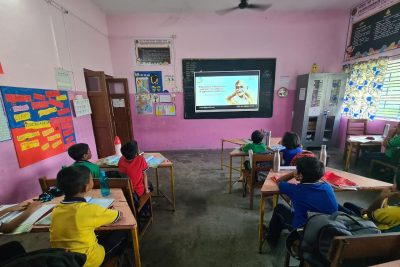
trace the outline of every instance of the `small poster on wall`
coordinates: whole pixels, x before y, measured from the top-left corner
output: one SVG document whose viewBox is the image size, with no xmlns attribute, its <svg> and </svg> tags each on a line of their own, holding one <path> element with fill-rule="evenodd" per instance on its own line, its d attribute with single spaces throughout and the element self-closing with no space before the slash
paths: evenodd
<svg viewBox="0 0 400 267">
<path fill-rule="evenodd" d="M 135 96 L 136 108 L 137 114 L 142 115 L 152 115 L 153 113 L 153 109 L 152 98 L 150 94 L 138 94 Z"/>
<path fill-rule="evenodd" d="M 176 116 L 176 111 L 175 104 L 173 103 L 157 103 L 156 106 L 156 115 L 159 116 Z"/>
<path fill-rule="evenodd" d="M 5 114 L 5 112 L 3 108 L 3 103 L 2 98 L 0 93 L 0 142 L 3 141 L 9 140 L 11 139 L 10 130 L 8 124 L 7 118 Z"/>
<path fill-rule="evenodd" d="M 68 149 L 68 147 L 76 142 L 72 119 L 69 99 L 66 91 L 48 90 L 27 88 L 7 87 L 0 87 L 4 101 L 4 105 L 10 126 L 15 149 L 18 159 L 21 168 L 64 152 Z"/>
<path fill-rule="evenodd" d="M 139 93 L 163 93 L 162 72 L 160 71 L 138 71 L 134 73 L 136 81 L 136 92 Z"/>
</svg>

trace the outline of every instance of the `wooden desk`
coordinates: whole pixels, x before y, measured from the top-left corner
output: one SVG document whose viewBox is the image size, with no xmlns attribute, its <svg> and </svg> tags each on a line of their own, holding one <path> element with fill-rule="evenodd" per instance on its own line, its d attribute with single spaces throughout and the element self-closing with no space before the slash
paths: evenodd
<svg viewBox="0 0 400 267">
<path fill-rule="evenodd" d="M 381 146 L 383 142 L 384 138 L 380 135 L 352 135 L 347 138 L 346 143 L 348 144 L 347 147 L 345 163 L 344 170 L 348 171 L 350 167 L 352 154 L 353 147 L 357 145 L 362 145 L 363 147 L 370 146 Z M 364 138 L 366 137 L 373 137 L 374 139 L 367 142 L 364 142 L 356 140 L 356 138 Z"/>
<path fill-rule="evenodd" d="M 221 169 L 222 171 L 224 166 L 227 167 L 231 168 L 231 163 L 230 166 L 224 164 L 224 142 L 230 143 L 241 146 L 246 144 L 246 142 L 244 140 L 249 138 L 236 138 L 232 139 L 221 139 Z"/>
<path fill-rule="evenodd" d="M 137 223 L 127 202 L 121 189 L 111 188 L 110 191 L 110 195 L 106 197 L 114 199 L 113 206 L 115 209 L 121 211 L 122 215 L 118 221 L 112 224 L 106 225 L 99 228 L 96 230 L 103 231 L 107 231 L 128 230 L 131 232 L 133 244 L 133 251 L 135 259 L 135 266 L 141 266 L 141 263 L 139 249 L 139 243 L 137 227 Z M 41 226 L 34 225 L 31 232 L 48 232 L 50 227 L 46 225 L 39 225 Z M 94 198 L 102 198 L 101 194 L 100 189 L 94 189 L 87 193 L 87 196 L 90 196 Z M 58 204 L 57 203 L 61 202 L 64 196 L 53 199 L 51 202 L 45 202 L 48 203 Z"/>
<path fill-rule="evenodd" d="M 259 253 L 263 252 L 262 251 L 263 239 L 263 229 L 265 210 L 265 198 L 272 196 L 273 198 L 273 208 L 276 206 L 280 192 L 277 184 L 271 180 L 271 176 L 281 176 L 292 171 L 285 170 L 277 173 L 270 171 L 261 189 L 260 209 L 259 226 L 258 233 L 259 249 Z M 392 184 L 368 178 L 350 173 L 344 171 L 331 168 L 327 167 L 325 171 L 331 171 L 342 177 L 346 178 L 356 183 L 358 191 L 377 191 L 390 188 L 392 187 Z M 348 191 L 355 192 L 352 190 L 344 190 L 335 188 L 335 191 Z"/>
<path fill-rule="evenodd" d="M 154 168 L 156 173 L 156 193 L 155 197 L 160 196 L 166 198 L 169 203 L 171 203 L 172 207 L 172 211 L 175 211 L 176 204 L 174 186 L 174 184 L 173 163 L 170 161 L 160 153 L 145 153 L 145 156 L 150 155 L 154 157 L 155 158 L 164 158 L 165 160 L 160 164 L 156 167 L 152 166 L 148 166 L 151 168 Z M 169 169 L 170 177 L 170 183 L 171 197 L 170 197 L 165 194 L 160 190 L 159 181 L 159 168 L 165 168 Z M 115 165 L 109 165 L 105 162 L 105 158 L 100 158 L 96 163 L 100 168 L 106 171 L 118 171 L 118 167 Z"/>
<path fill-rule="evenodd" d="M 230 152 L 230 162 L 228 168 L 229 166 L 229 193 L 231 193 L 232 189 L 232 171 L 234 170 L 241 173 L 239 174 L 242 175 L 242 168 L 243 162 L 245 157 L 248 156 L 248 153 L 244 152 L 239 149 L 234 149 L 234 150 Z M 232 143 L 237 142 L 234 144 L 239 144 L 241 141 L 243 144 L 247 144 L 243 141 L 243 139 L 222 139 L 226 142 L 230 142 Z M 278 145 L 282 138 L 278 137 L 272 137 L 271 140 L 271 145 L 274 146 Z M 233 167 L 233 158 L 235 157 L 240 157 L 241 159 L 240 167 Z M 223 165 L 223 143 L 224 141 L 222 141 L 221 162 L 221 168 L 222 170 L 222 166 L 226 166 L 227 165 Z M 227 141 L 225 140 L 229 140 L 231 141 Z"/>
</svg>

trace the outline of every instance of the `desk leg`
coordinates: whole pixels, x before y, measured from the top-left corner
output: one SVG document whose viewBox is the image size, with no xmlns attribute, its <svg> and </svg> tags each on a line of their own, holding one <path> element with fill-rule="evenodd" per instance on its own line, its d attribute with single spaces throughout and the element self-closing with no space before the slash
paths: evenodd
<svg viewBox="0 0 400 267">
<path fill-rule="evenodd" d="M 133 251 L 135 259 L 135 267 L 141 267 L 141 263 L 139 249 L 139 240 L 138 236 L 137 227 L 134 227 L 132 230 L 132 235 L 133 247 Z"/>
<path fill-rule="evenodd" d="M 280 196 L 276 195 L 273 195 L 272 200 L 272 209 L 276 209 L 275 208 L 278 202 L 278 197 Z"/>
<path fill-rule="evenodd" d="M 155 169 L 156 173 L 156 189 L 157 195 L 160 195 L 159 186 L 159 172 L 158 168 Z"/>
<path fill-rule="evenodd" d="M 221 139 L 221 170 L 223 170 L 223 162 L 224 158 L 223 160 L 224 157 L 224 153 L 223 155 L 224 149 L 224 140 Z"/>
<path fill-rule="evenodd" d="M 259 249 L 259 253 L 262 253 L 263 237 L 263 230 L 264 218 L 265 206 L 265 202 L 263 194 L 261 194 L 260 203 L 260 211 L 259 226 L 258 233 Z"/>
<path fill-rule="evenodd" d="M 349 142 L 348 147 L 347 155 L 346 159 L 345 166 L 344 170 L 347 171 L 349 170 L 351 162 L 352 150 L 353 145 L 352 142 Z"/>
<path fill-rule="evenodd" d="M 230 161 L 229 172 L 229 193 L 231 193 L 232 187 L 232 157 L 230 157 Z"/>
<path fill-rule="evenodd" d="M 171 191 L 172 201 L 173 207 L 173 211 L 175 211 L 175 196 L 174 185 L 174 181 L 173 166 L 171 166 L 170 169 L 170 175 Z"/>
</svg>

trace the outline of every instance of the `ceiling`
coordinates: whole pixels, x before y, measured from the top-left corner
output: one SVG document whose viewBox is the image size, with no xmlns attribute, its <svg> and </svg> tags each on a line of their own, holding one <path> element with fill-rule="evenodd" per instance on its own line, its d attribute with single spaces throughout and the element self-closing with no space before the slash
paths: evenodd
<svg viewBox="0 0 400 267">
<path fill-rule="evenodd" d="M 91 0 L 94 4 L 100 8 L 108 15 L 125 15 L 141 13 L 176 13 L 205 12 L 212 12 L 237 6 L 241 0 Z M 311 11 L 334 10 L 348 10 L 362 1 L 363 0 L 248 0 L 249 3 L 258 4 L 272 4 L 271 8 L 267 10 L 280 11 Z"/>
</svg>

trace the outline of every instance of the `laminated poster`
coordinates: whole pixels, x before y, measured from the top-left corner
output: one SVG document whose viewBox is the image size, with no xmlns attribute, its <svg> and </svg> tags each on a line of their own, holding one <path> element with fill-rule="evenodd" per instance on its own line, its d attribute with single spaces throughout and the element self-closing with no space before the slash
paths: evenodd
<svg viewBox="0 0 400 267">
<path fill-rule="evenodd" d="M 135 97 L 136 108 L 137 114 L 142 115 L 152 115 L 153 113 L 153 109 L 152 98 L 150 94 L 137 94 Z"/>
<path fill-rule="evenodd" d="M 3 103 L 2 98 L 0 93 L 0 142 L 3 141 L 10 140 L 11 138 L 10 130 L 8 124 L 7 118 L 3 107 Z"/>
<path fill-rule="evenodd" d="M 11 130 L 11 132 L 20 168 L 25 167 L 50 157 L 57 155 L 66 151 L 71 145 L 76 143 L 69 99 L 66 91 L 47 90 L 28 88 L 6 87 L 0 87 L 4 101 L 4 105 Z"/>
<path fill-rule="evenodd" d="M 176 111 L 175 104 L 173 103 L 157 103 L 156 106 L 156 115 L 159 116 L 176 116 Z"/>
<path fill-rule="evenodd" d="M 137 89 L 137 93 L 147 93 L 146 90 L 150 93 L 162 93 L 164 92 L 163 87 L 162 76 L 162 72 L 160 71 L 138 71 L 134 73 L 136 82 Z M 139 84 L 139 90 L 138 87 L 138 82 Z M 147 78 L 147 83 L 146 81 Z"/>
</svg>

